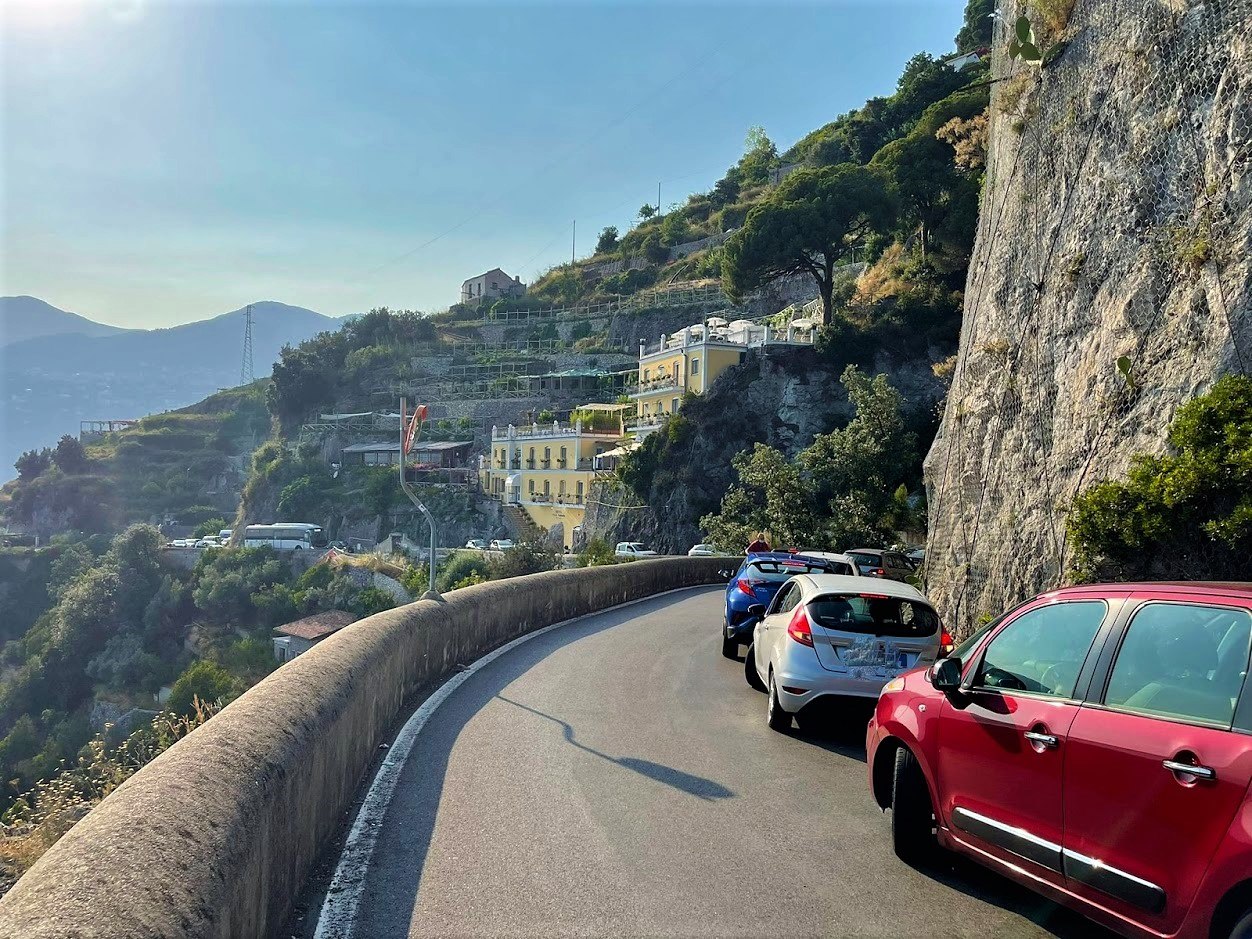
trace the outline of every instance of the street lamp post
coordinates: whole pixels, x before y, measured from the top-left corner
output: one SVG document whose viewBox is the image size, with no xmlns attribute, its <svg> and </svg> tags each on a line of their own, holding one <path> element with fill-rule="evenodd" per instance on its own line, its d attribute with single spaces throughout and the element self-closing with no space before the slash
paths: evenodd
<svg viewBox="0 0 1252 939">
<path fill-rule="evenodd" d="M 407 398 L 401 397 L 401 457 L 399 463 L 399 480 L 402 491 L 427 519 L 430 530 L 429 588 L 420 599 L 443 601 L 435 586 L 435 572 L 437 560 L 437 539 L 436 524 L 432 514 L 409 485 L 405 475 L 406 458 L 412 446 L 416 442 L 426 410 L 425 406 L 417 406 L 410 420 L 407 415 Z"/>
</svg>

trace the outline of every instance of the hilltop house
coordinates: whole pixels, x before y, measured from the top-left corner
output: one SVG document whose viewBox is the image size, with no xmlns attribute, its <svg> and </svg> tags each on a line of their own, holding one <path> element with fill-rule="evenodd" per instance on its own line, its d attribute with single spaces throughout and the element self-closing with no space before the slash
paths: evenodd
<svg viewBox="0 0 1252 939">
<path fill-rule="evenodd" d="M 492 300 L 500 298 L 522 296 L 525 292 L 525 285 L 518 279 L 512 277 L 499 268 L 496 268 L 464 281 L 461 287 L 460 303 L 465 304 L 479 303 L 485 300 Z"/>
</svg>

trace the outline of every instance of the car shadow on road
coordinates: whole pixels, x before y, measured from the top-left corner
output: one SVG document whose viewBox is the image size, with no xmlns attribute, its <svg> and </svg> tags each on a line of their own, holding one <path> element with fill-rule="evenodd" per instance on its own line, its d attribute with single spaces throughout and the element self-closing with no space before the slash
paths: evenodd
<svg viewBox="0 0 1252 939">
<path fill-rule="evenodd" d="M 566 742 L 580 750 L 707 801 L 713 801 L 734 797 L 734 792 L 715 781 L 642 758 L 632 757 L 614 757 L 577 741 L 573 726 L 566 721 L 501 695 L 497 695 L 496 699 L 512 705 L 537 716 L 561 725 Z"/>
</svg>

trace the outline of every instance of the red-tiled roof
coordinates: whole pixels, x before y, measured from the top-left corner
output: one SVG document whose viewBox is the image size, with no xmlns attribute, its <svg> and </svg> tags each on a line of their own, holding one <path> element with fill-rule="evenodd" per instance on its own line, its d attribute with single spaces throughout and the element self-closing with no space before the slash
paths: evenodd
<svg viewBox="0 0 1252 939">
<path fill-rule="evenodd" d="M 356 617 L 347 611 L 333 610 L 320 613 L 277 627 L 274 632 L 311 641 L 320 640 L 355 621 Z"/>
</svg>

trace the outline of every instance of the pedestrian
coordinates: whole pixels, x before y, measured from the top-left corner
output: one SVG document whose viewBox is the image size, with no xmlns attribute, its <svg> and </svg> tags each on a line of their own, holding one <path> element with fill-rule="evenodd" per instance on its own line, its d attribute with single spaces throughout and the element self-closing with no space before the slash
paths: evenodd
<svg viewBox="0 0 1252 939">
<path fill-rule="evenodd" d="M 746 548 L 746 553 L 749 554 L 767 552 L 771 550 L 770 546 L 763 533 L 757 532 L 752 540 Z"/>
</svg>

